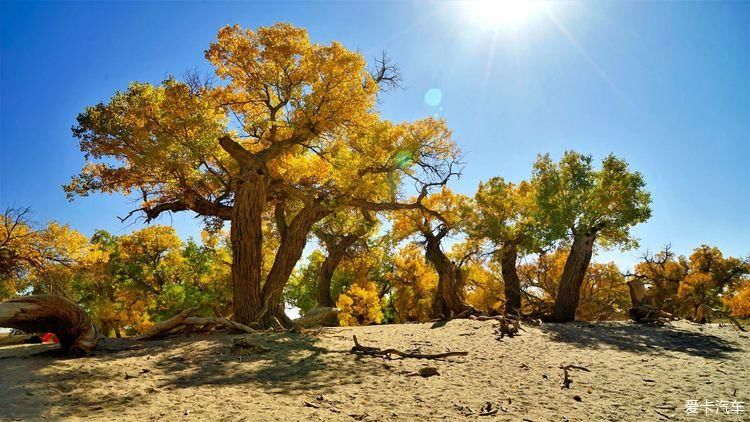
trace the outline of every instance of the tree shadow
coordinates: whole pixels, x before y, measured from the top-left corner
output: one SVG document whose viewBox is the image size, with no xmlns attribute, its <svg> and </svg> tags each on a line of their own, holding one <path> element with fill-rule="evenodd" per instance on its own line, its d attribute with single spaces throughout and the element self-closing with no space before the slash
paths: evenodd
<svg viewBox="0 0 750 422">
<path fill-rule="evenodd" d="M 379 359 L 359 359 L 345 350 L 331 350 L 318 346 L 319 339 L 313 336 L 291 333 L 258 332 L 244 335 L 200 335 L 147 342 L 108 339 L 94 356 L 77 359 L 48 354 L 0 359 L 0 419 L 28 419 L 78 417 L 96 417 L 96 411 L 108 411 L 149 405 L 153 394 L 169 394 L 170 390 L 206 386 L 246 385 L 248 389 L 274 394 L 308 395 L 328 393 L 340 385 L 360 383 L 362 373 L 378 374 L 387 371 Z M 245 348 L 232 347 L 233 339 L 239 339 L 253 347 Z M 102 389 L 117 392 L 102 397 Z"/>
<path fill-rule="evenodd" d="M 728 359 L 731 353 L 738 352 L 743 350 L 737 343 L 726 340 L 714 335 L 686 330 L 669 325 L 661 326 L 643 325 L 623 323 L 600 323 L 596 324 L 582 323 L 571 323 L 561 324 L 550 323 L 541 325 L 541 329 L 549 334 L 554 341 L 574 344 L 580 347 L 597 349 L 603 346 L 610 346 L 621 350 L 646 354 L 661 354 L 665 351 L 669 351 L 702 357 L 708 359 Z"/>
</svg>

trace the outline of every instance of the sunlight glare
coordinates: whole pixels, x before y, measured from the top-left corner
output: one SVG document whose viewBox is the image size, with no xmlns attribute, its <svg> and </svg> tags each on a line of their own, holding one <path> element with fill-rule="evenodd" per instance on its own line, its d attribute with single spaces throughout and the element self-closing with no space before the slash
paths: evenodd
<svg viewBox="0 0 750 422">
<path fill-rule="evenodd" d="M 463 8 L 468 18 L 482 29 L 495 31 L 500 30 L 507 30 L 516 31 L 536 15 L 540 14 L 547 10 L 547 2 L 543 0 L 468 0 L 462 3 Z"/>
</svg>

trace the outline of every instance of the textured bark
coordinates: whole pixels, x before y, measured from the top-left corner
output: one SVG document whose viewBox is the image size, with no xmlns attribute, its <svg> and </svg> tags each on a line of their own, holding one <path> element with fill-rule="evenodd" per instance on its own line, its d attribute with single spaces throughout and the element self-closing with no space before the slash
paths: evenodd
<svg viewBox="0 0 750 422">
<path fill-rule="evenodd" d="M 518 248 L 516 242 L 506 242 L 501 249 L 501 270 L 504 282 L 505 306 L 505 312 L 508 314 L 514 314 L 521 310 L 521 294 L 520 279 L 517 270 Z"/>
<path fill-rule="evenodd" d="M 428 233 L 427 237 L 426 254 L 427 259 L 433 264 L 439 276 L 436 296 L 433 306 L 433 312 L 437 317 L 444 318 L 449 318 L 462 313 L 472 308 L 465 302 L 461 289 L 463 285 L 461 272 L 457 267 L 454 262 L 450 260 L 440 248 L 440 240 L 443 236 L 436 236 Z"/>
<path fill-rule="evenodd" d="M 252 170 L 246 170 L 241 181 L 235 191 L 230 234 L 233 254 L 232 269 L 233 303 L 233 318 L 241 324 L 249 324 L 255 322 L 262 309 L 262 305 L 260 293 L 262 272 L 262 215 L 267 199 L 267 194 L 269 182 L 267 176 Z"/>
<path fill-rule="evenodd" d="M 66 353 L 73 356 L 80 356 L 88 354 L 96 348 L 100 336 L 86 312 L 74 303 L 61 297 L 44 295 L 34 295 L 36 296 L 19 297 L 0 303 L 0 327 L 15 328 L 29 333 L 42 332 L 52 332 L 58 337 L 62 350 Z"/>
<path fill-rule="evenodd" d="M 313 225 L 328 214 L 327 210 L 315 204 L 310 204 L 300 210 L 283 232 L 282 239 L 273 264 L 267 277 L 261 293 L 263 305 L 259 313 L 255 315 L 255 320 L 264 328 L 273 327 L 279 323 L 284 326 L 291 325 L 291 320 L 285 315 L 281 298 L 283 289 L 302 254 Z"/>
<path fill-rule="evenodd" d="M 580 296 L 580 289 L 593 253 L 593 245 L 596 237 L 596 233 L 584 233 L 575 235 L 569 256 L 566 261 L 559 287 L 554 309 L 553 318 L 554 322 L 569 322 L 574 320 Z"/>
</svg>

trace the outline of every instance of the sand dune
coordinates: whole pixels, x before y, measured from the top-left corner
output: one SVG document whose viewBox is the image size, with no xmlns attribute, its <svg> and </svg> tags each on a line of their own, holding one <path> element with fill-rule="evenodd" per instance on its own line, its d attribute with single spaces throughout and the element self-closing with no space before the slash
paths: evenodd
<svg viewBox="0 0 750 422">
<path fill-rule="evenodd" d="M 135 350 L 100 352 L 91 358 L 69 359 L 49 354 L 27 356 L 48 346 L 22 346 L 0 349 L 0 419 L 41 420 L 274 420 L 455 420 L 474 419 L 521 420 L 688 420 L 686 400 L 750 402 L 750 336 L 727 326 L 700 326 L 681 321 L 660 329 L 624 323 L 610 323 L 527 326 L 519 337 L 497 340 L 492 322 L 458 320 L 443 324 L 416 324 L 324 329 L 304 334 L 261 333 L 241 336 L 222 335 L 183 337 L 151 342 Z M 350 355 L 353 333 L 366 345 L 431 352 L 468 351 L 468 356 L 443 360 L 387 359 Z M 573 364 L 590 370 L 570 369 L 571 388 L 561 389 L 563 371 L 559 366 Z M 413 375 L 422 367 L 434 366 L 440 375 L 427 378 Z M 750 420 L 750 408 L 744 414 L 729 416 L 720 413 L 711 419 Z M 232 349 L 232 339 L 244 336 L 251 348 Z"/>
</svg>

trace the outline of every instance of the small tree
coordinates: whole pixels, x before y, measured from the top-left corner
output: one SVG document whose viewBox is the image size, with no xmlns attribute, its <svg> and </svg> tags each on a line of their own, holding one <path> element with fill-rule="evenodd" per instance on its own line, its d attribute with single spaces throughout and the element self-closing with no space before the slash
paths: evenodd
<svg viewBox="0 0 750 422">
<path fill-rule="evenodd" d="M 630 227 L 645 221 L 651 216 L 650 195 L 645 189 L 645 183 L 641 174 L 637 172 L 629 172 L 627 162 L 612 155 L 607 156 L 603 161 L 599 170 L 593 168 L 591 157 L 569 151 L 565 153 L 559 163 L 554 163 L 548 155 L 540 156 L 535 163 L 532 181 L 537 191 L 535 218 L 540 222 L 545 240 L 561 239 L 572 244 L 560 282 L 552 319 L 558 322 L 566 322 L 574 320 L 582 283 L 591 259 L 596 241 L 605 248 L 617 245 L 623 248 L 633 247 L 637 244 L 630 234 Z"/>
<path fill-rule="evenodd" d="M 527 182 L 515 184 L 496 177 L 479 184 L 467 217 L 469 234 L 474 238 L 489 241 L 495 250 L 493 255 L 500 263 L 504 286 L 505 312 L 514 314 L 521 309 L 521 286 L 517 268 L 518 256 L 534 250 L 536 245 L 533 219 L 534 193 L 533 186 Z"/>
</svg>

